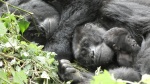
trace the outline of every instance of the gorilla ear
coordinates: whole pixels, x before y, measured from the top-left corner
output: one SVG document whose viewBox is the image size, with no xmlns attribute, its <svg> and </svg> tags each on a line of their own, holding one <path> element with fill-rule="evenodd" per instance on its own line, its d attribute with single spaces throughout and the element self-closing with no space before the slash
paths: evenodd
<svg viewBox="0 0 150 84">
<path fill-rule="evenodd" d="M 114 42 L 113 47 L 113 49 L 117 50 L 121 50 L 120 49 Z"/>
</svg>

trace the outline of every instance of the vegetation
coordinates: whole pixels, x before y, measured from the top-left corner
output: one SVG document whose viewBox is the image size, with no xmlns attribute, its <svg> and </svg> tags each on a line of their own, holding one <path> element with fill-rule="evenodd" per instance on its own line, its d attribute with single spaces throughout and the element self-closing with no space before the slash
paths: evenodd
<svg viewBox="0 0 150 84">
<path fill-rule="evenodd" d="M 107 71 L 106 70 L 102 71 L 100 70 L 100 66 L 95 72 L 95 75 L 91 81 L 91 84 L 127 84 L 125 83 L 132 84 L 150 84 L 150 75 L 147 74 L 143 75 L 142 74 L 142 78 L 141 81 L 137 82 L 132 82 L 119 79 L 115 79 L 113 76 L 113 73 L 112 75 Z"/>
<path fill-rule="evenodd" d="M 24 32 L 28 27 L 30 23 L 25 20 L 23 16 L 14 14 L 9 12 L 9 8 L 8 11 L 8 12 L 4 14 L 0 17 L 0 74 L 1 72 L 0 79 L 0 83 L 3 84 L 25 84 L 23 83 L 30 84 L 40 83 L 49 84 L 60 84 L 61 82 L 58 77 L 57 72 L 57 67 L 58 63 L 54 58 L 54 56 L 57 54 L 53 52 L 50 52 L 42 51 L 43 46 L 27 41 L 22 35 Z"/>
</svg>

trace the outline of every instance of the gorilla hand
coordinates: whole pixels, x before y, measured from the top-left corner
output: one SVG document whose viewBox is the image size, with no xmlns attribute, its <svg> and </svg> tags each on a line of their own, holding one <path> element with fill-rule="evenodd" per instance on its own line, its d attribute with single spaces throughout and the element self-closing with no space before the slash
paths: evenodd
<svg viewBox="0 0 150 84">
<path fill-rule="evenodd" d="M 70 62 L 69 60 L 63 59 L 59 61 L 58 72 L 58 74 L 61 80 L 66 81 L 72 80 L 72 83 L 75 84 L 89 84 L 89 81 L 87 80 L 91 79 L 92 75 L 88 73 L 81 72 L 73 67 Z"/>
</svg>

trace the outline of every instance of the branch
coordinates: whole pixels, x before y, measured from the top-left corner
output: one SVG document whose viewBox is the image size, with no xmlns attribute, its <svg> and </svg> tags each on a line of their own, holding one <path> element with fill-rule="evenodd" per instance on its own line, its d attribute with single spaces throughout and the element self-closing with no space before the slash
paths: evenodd
<svg viewBox="0 0 150 84">
<path fill-rule="evenodd" d="M 3 53 L 0 53 L 0 56 L 7 57 L 5 58 L 15 59 L 19 61 L 23 62 L 23 61 L 13 56 L 7 55 Z"/>
<path fill-rule="evenodd" d="M 30 14 L 31 16 L 33 13 L 22 9 L 18 7 L 12 5 L 2 0 L 0 0 L 0 2 L 5 3 L 3 4 L 8 4 L 8 6 L 10 6 L 14 8 L 25 12 Z"/>
</svg>

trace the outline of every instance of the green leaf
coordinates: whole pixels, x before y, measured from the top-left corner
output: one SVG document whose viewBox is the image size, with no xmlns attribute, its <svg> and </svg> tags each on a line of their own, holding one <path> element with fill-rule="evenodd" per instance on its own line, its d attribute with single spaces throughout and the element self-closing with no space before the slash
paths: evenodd
<svg viewBox="0 0 150 84">
<path fill-rule="evenodd" d="M 12 71 L 13 77 L 13 82 L 15 83 L 22 84 L 26 83 L 27 84 L 27 77 L 24 71 L 18 71 L 20 72 Z"/>
<path fill-rule="evenodd" d="M 38 56 L 36 57 L 38 61 L 39 60 L 41 64 L 46 64 L 46 58 L 43 56 Z"/>
<path fill-rule="evenodd" d="M 3 84 L 9 83 L 10 84 L 10 83 L 7 77 L 7 73 L 2 70 L 0 70 L 0 83 Z"/>
<path fill-rule="evenodd" d="M 120 82 L 118 82 L 114 79 L 113 78 L 108 71 L 104 70 L 104 72 L 100 74 L 93 77 L 93 80 L 91 80 L 91 84 L 124 84 L 126 83 Z"/>
<path fill-rule="evenodd" d="M 145 84 L 149 84 L 150 82 L 150 75 L 146 74 L 145 73 L 142 77 L 142 80 L 141 81 Z"/>
<path fill-rule="evenodd" d="M 6 34 L 7 30 L 4 24 L 4 22 L 3 24 L 0 20 L 0 35 L 4 36 L 2 35 Z"/>
<path fill-rule="evenodd" d="M 52 64 L 55 60 L 56 59 L 52 58 L 47 60 L 48 62 L 48 64 Z"/>
<path fill-rule="evenodd" d="M 21 33 L 23 34 L 25 30 L 29 27 L 30 22 L 26 21 L 25 19 L 21 19 L 21 21 L 20 19 L 18 23 Z"/>
<path fill-rule="evenodd" d="M 46 71 L 43 71 L 41 77 L 42 78 L 50 79 L 50 78 Z"/>
</svg>

